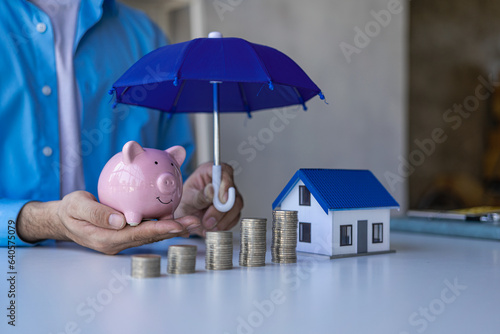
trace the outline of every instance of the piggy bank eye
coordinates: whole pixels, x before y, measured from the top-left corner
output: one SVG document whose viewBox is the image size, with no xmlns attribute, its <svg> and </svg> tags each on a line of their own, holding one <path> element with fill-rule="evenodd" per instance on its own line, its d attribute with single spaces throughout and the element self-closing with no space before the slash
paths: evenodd
<svg viewBox="0 0 500 334">
<path fill-rule="evenodd" d="M 159 162 L 155 161 L 155 164 L 158 165 L 158 163 Z"/>
<path fill-rule="evenodd" d="M 173 162 L 172 164 L 171 162 L 171 166 L 174 166 Z"/>
</svg>

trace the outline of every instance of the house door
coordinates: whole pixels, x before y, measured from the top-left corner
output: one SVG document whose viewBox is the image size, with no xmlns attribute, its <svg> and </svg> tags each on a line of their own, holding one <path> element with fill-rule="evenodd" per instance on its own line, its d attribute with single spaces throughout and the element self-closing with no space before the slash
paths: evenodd
<svg viewBox="0 0 500 334">
<path fill-rule="evenodd" d="M 366 220 L 360 220 L 359 222 L 358 220 L 357 231 L 357 252 L 360 253 L 366 253 L 367 251 L 367 234 L 368 221 Z"/>
</svg>

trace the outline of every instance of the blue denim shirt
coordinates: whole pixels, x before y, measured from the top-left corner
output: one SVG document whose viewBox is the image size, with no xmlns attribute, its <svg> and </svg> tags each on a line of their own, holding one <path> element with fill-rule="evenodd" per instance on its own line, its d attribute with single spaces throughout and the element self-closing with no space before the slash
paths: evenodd
<svg viewBox="0 0 500 334">
<path fill-rule="evenodd" d="M 16 222 L 19 211 L 29 201 L 47 201 L 60 199 L 60 145 L 59 138 L 57 82 L 53 33 L 49 17 L 36 6 L 26 0 L 0 0 L 0 63 L 2 67 L 0 82 L 0 246 L 6 246 L 9 233 L 9 220 Z M 85 0 L 80 3 L 74 46 L 74 63 L 77 81 L 82 101 L 81 130 L 81 145 L 86 190 L 97 196 L 97 184 L 100 171 L 111 156 L 120 151 L 127 141 L 135 140 L 145 147 L 165 149 L 174 145 L 181 145 L 185 147 L 190 158 L 194 147 L 188 117 L 184 114 L 177 114 L 171 117 L 166 113 L 139 107 L 120 105 L 113 109 L 112 97 L 107 94 L 114 81 L 142 56 L 167 43 L 164 35 L 144 14 L 112 0 Z M 28 245 L 16 237 L 16 245 Z M 183 166 L 189 165 L 187 160 Z"/>
</svg>

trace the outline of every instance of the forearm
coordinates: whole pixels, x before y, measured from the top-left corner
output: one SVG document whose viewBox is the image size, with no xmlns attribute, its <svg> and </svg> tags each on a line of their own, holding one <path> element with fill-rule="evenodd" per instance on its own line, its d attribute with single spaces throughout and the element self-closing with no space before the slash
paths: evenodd
<svg viewBox="0 0 500 334">
<path fill-rule="evenodd" d="M 46 239 L 69 240 L 63 232 L 59 223 L 57 212 L 57 207 L 60 201 L 42 202 L 34 202 L 26 203 L 20 212 L 17 221 L 17 232 L 19 237 L 26 242 L 36 242 Z"/>
</svg>

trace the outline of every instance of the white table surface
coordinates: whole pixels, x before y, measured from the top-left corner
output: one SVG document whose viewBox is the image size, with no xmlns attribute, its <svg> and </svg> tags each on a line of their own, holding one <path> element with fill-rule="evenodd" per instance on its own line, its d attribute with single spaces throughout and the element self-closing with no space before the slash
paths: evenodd
<svg viewBox="0 0 500 334">
<path fill-rule="evenodd" d="M 3 277 L 0 285 L 1 333 L 148 333 L 385 333 L 500 333 L 500 243 L 493 241 L 399 233 L 392 233 L 391 248 L 396 249 L 397 253 L 330 260 L 326 257 L 299 253 L 298 264 L 279 265 L 271 263 L 269 248 L 265 267 L 247 268 L 238 266 L 238 245 L 235 239 L 234 258 L 235 269 L 225 271 L 205 271 L 204 266 L 204 248 L 202 239 L 178 239 L 128 251 L 116 256 L 106 256 L 70 243 L 60 243 L 48 247 L 20 248 L 16 250 L 17 290 L 16 327 L 7 326 L 7 280 Z M 188 275 L 166 275 L 166 249 L 172 242 L 198 244 L 197 273 Z M 162 255 L 162 277 L 149 279 L 130 279 L 131 253 L 153 252 Z M 2 270 L 7 278 L 7 250 L 0 248 Z"/>
</svg>

